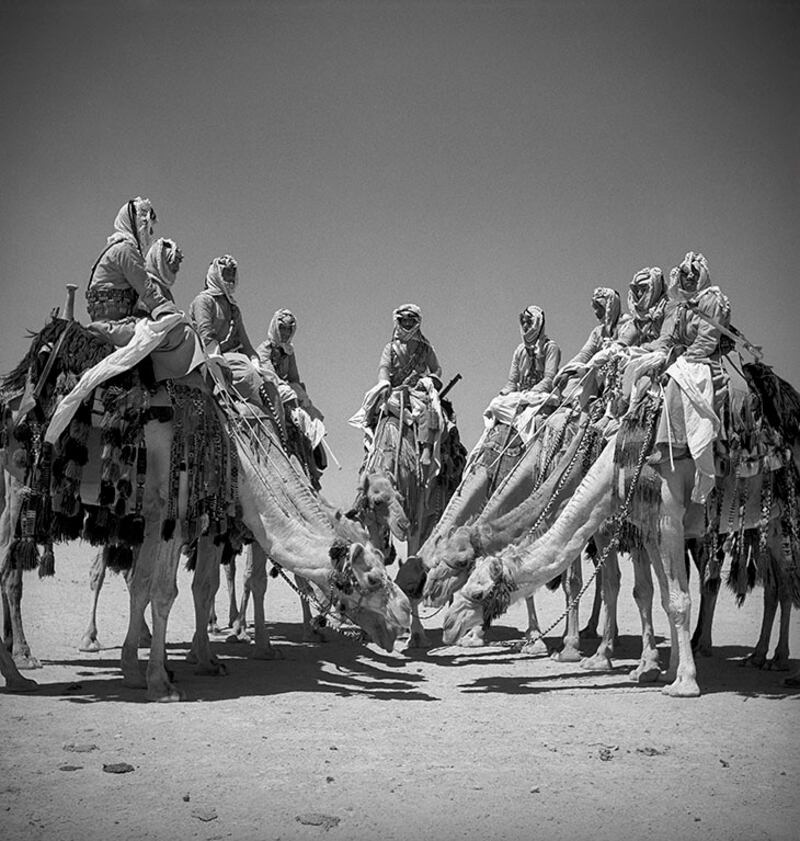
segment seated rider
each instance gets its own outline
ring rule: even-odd
[[[726,410],[728,376],[721,361],[728,348],[722,330],[730,327],[730,303],[719,287],[711,285],[707,261],[701,253],[688,252],[681,264],[672,269],[668,294],[674,305],[663,322],[658,340],[643,346],[652,353],[637,366],[638,377],[655,376],[665,371],[668,380],[664,386],[663,406],[656,435],[656,448],[648,462],[655,465],[690,456],[695,460],[696,484],[693,493],[694,501],[703,502],[715,479],[713,443],[725,434],[721,422]]]
[[[273,412],[277,409],[277,392],[275,386],[261,369],[261,363],[245,329],[241,312],[234,295],[239,279],[237,262],[230,254],[213,259],[208,269],[204,289],[195,297],[190,306],[190,315],[206,353],[230,372],[234,388],[244,400],[255,405],[261,409]],[[275,419],[282,425],[284,419]]]
[[[269,325],[266,338],[256,349],[262,369],[274,377],[284,410],[287,427],[291,424],[302,435],[302,452],[297,455],[307,467],[313,484],[318,489],[321,472],[328,465],[322,441],[325,434],[322,415],[308,397],[305,386],[300,380],[294,347],[292,341],[296,332],[297,324],[293,313],[287,309],[279,309],[274,314]]]
[[[106,248],[102,251],[91,270],[89,283],[86,293],[87,309],[90,320],[89,329],[119,347],[127,345],[133,337],[137,320],[144,313],[156,320],[161,314],[179,312],[173,301],[165,295],[162,288],[149,276],[145,266],[145,256],[153,240],[157,218],[149,200],[137,196],[121,207],[114,222],[114,233],[108,237]],[[140,311],[138,317],[135,313],[138,304]]]
[[[545,330],[545,311],[538,306],[530,305],[519,314],[520,333],[523,340],[514,351],[507,381],[484,412],[488,423],[510,423],[517,421],[514,425],[532,433],[533,415],[538,412],[549,396],[553,388],[553,382],[558,369],[561,353],[558,344],[547,336]]]
[[[380,359],[378,383],[380,393],[387,396],[392,392],[403,390],[415,424],[421,449],[420,463],[424,466],[430,466],[432,459],[432,448],[439,430],[439,413],[434,403],[438,404],[438,391],[441,387],[441,368],[434,348],[421,332],[421,309],[413,304],[407,304],[397,308],[393,313],[394,327],[391,341],[385,345]]]
[[[150,247],[145,256],[145,268],[149,278],[155,283],[163,296],[170,302],[175,302],[174,294],[172,290],[184,256],[181,250],[173,240],[165,238],[158,238]]]
[[[561,368],[555,378],[554,385],[571,402],[576,398],[583,408],[591,399],[602,391],[604,384],[594,370],[593,360],[597,353],[616,341],[618,337],[621,306],[619,293],[610,288],[600,287],[594,290],[591,301],[594,314],[599,322],[592,330],[583,346],[574,357]]]

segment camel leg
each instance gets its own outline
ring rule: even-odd
[[[34,680],[23,677],[18,670],[13,658],[4,645],[0,645],[0,672],[5,680],[6,686],[6,690],[10,692],[30,692],[38,689],[38,683]]]
[[[186,660],[197,665],[195,674],[216,675],[225,673],[224,665],[212,654],[208,630],[208,621],[219,584],[219,561],[222,549],[214,544],[213,539],[207,536],[198,537],[196,565],[192,582],[192,591],[195,613],[195,630],[190,651]]]
[[[107,566],[107,550],[103,548],[97,552],[91,566],[89,583],[93,598],[89,624],[81,639],[78,647],[78,651],[95,652],[101,650],[102,646],[98,639],[97,630],[97,608],[99,597],[105,578]]]
[[[521,653],[530,656],[545,656],[549,654],[547,646],[545,642],[541,637],[541,629],[536,610],[534,598],[532,595],[525,598],[525,602],[528,619],[528,623],[525,635],[526,641],[521,649]]]
[[[758,640],[751,654],[743,661],[743,665],[748,665],[763,669],[767,664],[768,651],[771,633],[778,607],[778,592],[774,580],[764,582],[763,604],[762,621]]]
[[[608,566],[606,561],[605,567],[598,570],[595,579],[595,586],[591,613],[586,624],[579,634],[581,640],[592,640],[601,638],[598,632],[600,620],[600,615],[605,595],[604,586],[604,580]],[[592,558],[593,562],[596,563],[596,559]]]
[[[683,514],[685,503],[689,498],[689,489],[684,487],[684,476],[677,471],[667,470],[661,474],[663,478],[662,491],[662,532],[659,546],[650,555],[658,561],[653,564],[660,584],[662,604],[669,618],[671,637],[670,665],[664,678],[670,683],[662,689],[664,693],[673,697],[695,697],[700,695],[690,637],[691,602],[688,584],[688,576],[684,556],[684,537]]]
[[[642,649],[640,659],[636,668],[629,673],[629,679],[634,682],[640,683],[650,683],[658,681],[660,674],[659,654],[655,641],[655,635],[652,616],[652,606],[654,592],[650,560],[646,552],[635,552],[631,557],[633,563],[634,579],[633,596],[640,614],[642,641]]]
[[[121,654],[121,665],[124,685],[133,688],[147,688],[147,681],[139,662],[138,652],[142,635],[147,629],[144,616],[150,598],[157,559],[155,551],[138,551],[132,570],[126,576],[129,595],[129,623]],[[149,645],[152,649],[152,637]]]
[[[267,628],[265,617],[265,599],[268,581],[268,576],[266,567],[267,557],[262,547],[258,543],[253,543],[250,551],[245,559],[245,592],[252,591],[254,615],[254,649],[252,658],[262,660],[273,660],[282,658],[281,651],[272,645]],[[244,599],[239,619],[243,624],[246,605]]]
[[[696,627],[691,642],[695,655],[712,656],[712,632],[713,620],[720,584],[720,578],[707,576],[708,561],[706,549],[699,540],[689,540],[687,544],[687,551],[690,555],[698,572],[700,585],[700,603]]]
[[[305,580],[298,576],[295,576],[295,582],[297,587],[301,594],[305,594],[306,598],[301,595],[300,600],[303,625],[303,634],[302,638],[304,642],[317,643],[325,642],[325,638],[320,630],[316,628],[313,622],[313,615],[310,604],[307,597],[311,595],[311,589]]]
[[[581,662],[581,667],[588,670],[609,671],[613,668],[612,660],[617,634],[617,606],[620,583],[620,574],[618,556],[615,551],[609,551],[603,567],[598,575],[602,574],[602,579],[596,583],[595,592],[601,594],[605,607],[605,620],[601,640],[595,653]]]
[[[147,624],[143,611],[141,619],[141,627],[138,644],[140,648],[150,648],[152,641],[152,634]],[[121,573],[125,582],[128,591],[130,591],[132,579],[133,569],[132,567],[125,570]]]
[[[246,615],[252,588],[253,568],[254,562],[252,554],[253,550],[253,546],[245,546],[242,551],[243,569],[242,596],[236,615],[231,625],[231,634],[226,638],[226,642],[233,643],[250,643],[251,637],[247,630],[247,624]],[[263,599],[266,592],[267,583],[265,578],[263,583],[262,604],[263,613]],[[266,569],[263,574],[266,575]]]
[[[582,577],[581,560],[579,556],[570,566],[563,576],[562,585],[564,592],[567,609],[566,628],[561,651],[553,653],[552,657],[555,661],[572,663],[581,661],[581,655],[579,647],[578,595],[582,587]]]
[[[10,647],[11,654],[18,670],[29,670],[42,668],[41,662],[31,654],[30,647],[25,636],[22,620],[21,609],[21,603],[23,592],[23,571],[19,569],[10,569],[7,565],[0,576],[4,599],[5,622],[10,629],[10,636],[6,629],[5,647]]]
[[[150,701],[170,702],[182,700],[183,696],[171,681],[166,664],[166,631],[169,614],[177,596],[177,571],[180,555],[180,544],[178,540],[162,541],[160,535],[156,535],[157,547],[153,552],[155,559],[149,595],[152,615],[152,641],[146,675],[147,679],[147,696]],[[153,540],[146,540],[140,554],[153,547]],[[136,633],[132,638],[133,643],[138,644],[140,629],[138,627]],[[142,609],[138,625],[143,621],[144,607]]]
[[[411,600],[412,617],[411,630],[408,643],[406,648],[413,649],[425,649],[430,647],[430,643],[419,616],[419,608],[420,600],[416,599]]]
[[[41,664],[37,658],[33,657],[23,629],[21,611],[21,602],[23,590],[22,569],[11,569],[8,549],[13,539],[23,500],[23,483],[15,476],[3,470],[4,493],[2,499],[4,503],[0,515],[0,589],[3,599],[4,621],[3,625],[5,646],[10,652],[17,669],[32,669],[41,668]]]
[[[237,597],[236,592],[236,559],[233,554],[224,566],[228,597],[228,627],[232,628],[239,614]]]

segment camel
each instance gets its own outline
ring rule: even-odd
[[[366,532],[343,518],[332,519],[300,478],[269,431],[261,441],[247,431],[247,419],[228,418],[229,431],[236,443],[232,467],[243,520],[263,549],[281,565],[308,578],[330,610],[336,607],[380,645],[390,650],[398,634],[410,625],[408,602],[386,574],[380,553],[369,545]],[[148,698],[155,700],[179,700],[181,696],[169,677],[165,661],[166,624],[176,593],[176,570],[181,547],[190,535],[184,533],[188,515],[187,500],[195,476],[171,469],[173,442],[179,458],[186,442],[175,436],[175,422],[157,416],[143,424],[142,433],[147,449],[146,473],[141,488],[142,538],[131,580],[130,624],[122,650],[122,672],[127,685],[146,687]],[[10,412],[6,414],[4,460],[7,469],[5,503],[0,521],[0,551],[8,564],[14,546],[29,551],[38,535],[27,535],[19,516],[29,498],[24,483],[30,474],[30,450],[16,440]],[[193,584],[197,623],[191,651],[212,672],[217,666],[211,653],[206,626],[211,600],[218,587],[220,550],[210,533],[198,536],[198,565]],[[15,372],[17,382],[22,368],[26,380],[46,384],[67,371],[67,363],[57,358],[55,365],[41,364],[40,356],[46,356],[46,347],[59,347],[68,324],[53,318],[48,335],[38,335],[35,346]],[[152,611],[152,644],[145,678],[139,672],[138,649],[147,603]],[[219,409],[197,394],[185,414],[202,405],[212,414]],[[6,594],[14,601],[18,619],[20,591]],[[16,622],[14,646],[22,633],[21,622]],[[216,442],[225,441],[222,424]],[[15,539],[20,527],[25,540]]]
[[[478,561],[467,583],[457,593],[443,621],[445,642],[452,642],[486,618],[503,612],[511,601],[520,598],[568,566],[572,557],[592,534],[614,515],[612,543],[619,541],[621,527],[629,520],[638,530],[640,544],[636,553],[634,594],[642,619],[643,648],[640,662],[630,677],[641,682],[662,676],[668,683],[663,692],[674,697],[692,697],[700,694],[689,631],[690,607],[687,566],[684,560],[685,539],[706,537],[705,507],[690,501],[695,472],[691,457],[652,467],[643,462],[649,443],[643,441],[633,481],[626,483],[624,475],[618,476],[614,436],[549,529],[543,535]],[[647,560],[656,572],[662,594],[662,605],[670,621],[671,651],[669,667],[663,676],[659,674],[657,653],[653,643],[650,609],[652,589]],[[780,559],[785,541],[772,505],[767,505],[767,518],[759,521],[762,546],[774,562]],[[607,644],[597,657],[594,668],[611,654]],[[737,527],[742,534],[749,523],[742,520]],[[615,575],[608,575],[610,587],[614,587]],[[796,471],[788,481],[797,486]],[[785,467],[795,470],[790,460]],[[613,615],[613,601],[608,612]]]
[[[465,451],[460,441],[447,401],[441,401],[448,426],[443,430],[439,450],[443,468],[435,475],[430,475],[430,469],[421,464],[413,428],[402,423],[392,414],[382,414],[376,426],[373,444],[361,469],[359,490],[353,509],[354,515],[363,523],[374,540],[384,539],[388,545],[392,536],[407,543],[408,558],[413,557],[439,518],[461,477]],[[404,563],[395,579],[411,601],[412,623],[408,648],[423,648],[428,646],[428,640],[418,614],[420,592],[406,584],[412,566]]]
[[[444,605],[467,580],[477,557],[488,552],[496,552],[509,544],[522,539],[532,530],[540,531],[584,475],[598,445],[600,435],[587,414],[578,423],[568,411],[551,418],[543,428],[543,433],[508,472],[476,518],[455,528],[440,521],[435,538],[430,539],[419,553],[428,571],[424,594],[427,603],[436,606]],[[580,660],[576,594],[582,586],[580,564],[578,560],[561,580],[569,608],[562,650],[554,655],[558,660],[571,661]],[[525,638],[535,641],[541,633],[530,593],[526,598],[529,620]],[[478,627],[458,641],[458,645],[483,645],[484,627]],[[543,641],[531,643],[529,653],[546,653]]]

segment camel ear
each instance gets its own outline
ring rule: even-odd
[[[350,563],[353,570],[357,575],[366,573],[369,569],[367,564],[363,545],[359,543],[353,543],[350,548]]]
[[[369,475],[365,470],[361,475],[361,479],[360,486],[362,491],[365,495],[368,491],[369,487]]]

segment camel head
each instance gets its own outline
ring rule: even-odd
[[[389,474],[382,472],[363,473],[359,492],[362,499],[361,505],[364,512],[365,525],[372,532],[371,523],[379,527],[388,526],[393,536],[401,541],[405,541],[408,537],[411,525],[404,511],[403,499]]]
[[[447,608],[443,621],[443,643],[447,645],[456,644],[469,630],[486,624],[506,611],[511,601],[512,594],[517,588],[516,582],[507,566],[499,557],[486,556],[478,559],[464,586],[454,595],[451,605]]]
[[[406,597],[389,576],[383,563],[382,553],[367,543],[349,543],[337,538],[330,550],[333,569],[330,577],[331,597],[345,617],[352,621],[368,634],[371,640],[386,650],[391,651],[398,636],[405,633],[411,626],[411,609]]]
[[[437,606],[444,604],[467,580],[474,566],[476,557],[481,555],[482,532],[480,528],[472,525],[458,526],[454,531],[436,543],[428,561],[429,570],[423,596],[428,605]]]

